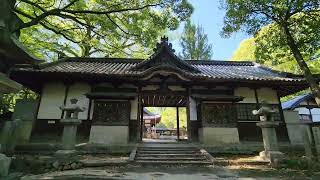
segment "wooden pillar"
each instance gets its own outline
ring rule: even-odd
[[[66,105],[67,100],[69,92],[69,91],[71,84],[66,82],[64,84],[66,88],[65,90],[64,97],[63,105]],[[64,116],[64,110],[62,110],[60,119],[62,119]]]
[[[144,129],[144,125],[143,112],[143,107],[141,103],[140,110],[140,120],[141,118],[140,125],[141,128],[140,133],[140,141],[142,141]]]
[[[141,92],[141,87],[139,87],[138,90],[138,105],[137,109],[138,107],[137,114],[137,132],[138,130],[137,135],[137,141],[140,142],[142,141],[141,131],[142,133],[141,124],[141,114],[140,116],[141,112],[142,101]]]
[[[190,88],[187,88],[187,105],[186,109],[187,115],[187,130],[188,138],[188,142],[191,142],[192,137],[191,136],[191,129],[190,114],[190,93],[191,95],[190,91]]]
[[[177,126],[177,140],[179,141],[180,134],[179,125],[179,107],[176,107],[176,112]]]
[[[278,90],[277,92],[278,105],[280,116],[280,118],[282,122],[285,122],[283,111],[281,104],[280,96]]]
[[[258,110],[260,107],[259,100],[257,90],[257,88],[254,88],[254,93],[256,102],[256,106]]]

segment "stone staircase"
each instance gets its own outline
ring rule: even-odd
[[[173,143],[171,144],[141,144],[137,147],[135,157],[134,159],[136,163],[143,164],[193,164],[204,165],[213,164],[213,160],[212,156],[203,149],[191,144],[183,144]]]

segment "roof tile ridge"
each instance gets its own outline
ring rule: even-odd
[[[57,64],[63,63],[64,62],[68,62],[69,60],[69,58],[67,57],[66,57],[53,61],[40,64],[38,66],[36,69],[42,69],[53,66]]]
[[[205,64],[212,65],[231,65],[248,66],[254,66],[253,62],[251,61],[236,61],[220,60],[184,60],[190,64],[200,64],[207,65]]]
[[[296,74],[288,72],[279,71],[271,68],[265,65],[259,63],[253,62],[255,65],[257,67],[268,71],[274,73],[285,76],[287,78],[303,78],[303,75]]]
[[[134,63],[143,61],[145,59],[139,58],[127,58],[109,57],[69,57],[65,59],[67,60],[65,61],[70,62],[104,62],[119,63],[123,62],[128,63],[132,62]]]

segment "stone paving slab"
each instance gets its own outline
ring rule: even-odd
[[[285,169],[277,169],[262,167],[254,169],[248,169],[239,167],[226,167],[208,166],[204,167],[192,166],[148,166],[126,165],[128,166],[117,167],[89,168],[74,170],[53,172],[37,175],[27,175],[21,178],[23,180],[41,180],[48,179],[53,180],[60,179],[66,180],[101,179],[122,179],[126,180],[130,179],[135,180],[205,180],[209,179],[214,180],[231,180],[235,179],[248,180],[273,180],[284,179],[288,180],[313,179],[320,179],[320,173],[314,173],[310,175],[305,174],[301,171]]]
[[[167,180],[174,179],[193,180],[198,179],[196,180],[219,179],[239,179],[237,175],[222,169],[218,170],[214,173],[197,171],[192,171],[190,174],[190,170],[180,171],[174,171],[168,170],[168,172],[158,171],[155,169],[153,170],[149,167],[143,167],[144,170],[137,170],[136,172],[130,171],[124,172],[126,171],[116,171],[110,170],[89,168],[77,170],[57,172],[48,173],[40,175],[26,176],[22,177],[21,180],[33,180],[52,179],[50,180],[59,179],[80,179],[78,180],[87,179],[121,179],[126,180],[130,179],[139,180]]]

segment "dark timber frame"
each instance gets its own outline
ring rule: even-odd
[[[55,62],[37,65],[23,65],[17,66],[10,71],[10,77],[20,83],[36,92],[42,92],[44,85],[49,82],[64,82],[65,85],[79,82],[83,82],[91,85],[92,89],[86,95],[89,100],[88,120],[95,120],[90,117],[96,101],[100,100],[113,101],[122,101],[129,102],[137,99],[137,117],[135,122],[131,122],[131,113],[126,120],[130,122],[122,122],[122,124],[133,124],[134,139],[138,141],[142,141],[143,125],[143,107],[151,106],[166,107],[176,107],[177,111],[177,120],[179,117],[178,107],[186,107],[188,135],[188,140],[192,142],[195,132],[204,125],[202,123],[204,115],[201,109],[202,103],[210,101],[213,104],[219,102],[225,102],[233,104],[237,102],[242,101],[244,97],[234,95],[234,89],[240,87],[245,87],[254,89],[256,101],[253,106],[258,107],[259,101],[256,89],[262,87],[274,89],[277,91],[278,98],[306,89],[309,85],[302,76],[276,71],[251,62],[213,61],[183,60],[176,56],[172,47],[167,38],[162,38],[160,43],[158,43],[154,53],[148,59],[94,58],[66,58]],[[197,122],[190,119],[191,104],[196,100]],[[145,86],[154,85],[159,89],[151,90],[145,90]],[[69,88],[67,87],[65,93],[64,105],[67,99]],[[169,88],[171,86],[179,86],[181,90],[173,90]],[[95,87],[102,84],[108,84],[108,87]],[[280,114],[282,121],[283,119],[281,108],[278,103],[280,110]],[[201,86],[203,89],[196,89],[195,86]],[[252,106],[250,105],[242,104],[241,106]],[[123,87],[124,83],[129,86]],[[217,88],[221,86],[226,89]],[[176,126],[179,127],[179,121]]]
[[[187,129],[188,141],[191,141],[191,130],[190,121],[190,111],[189,92],[189,88],[188,88],[184,91],[171,91],[167,86],[165,92],[163,89],[151,90],[142,90],[142,88],[139,88],[138,95],[139,123],[139,141],[142,142],[143,132],[144,131],[143,110],[144,107],[175,107],[176,109],[177,136],[177,140],[178,142],[180,137],[179,124],[179,107],[186,107],[187,119]]]

